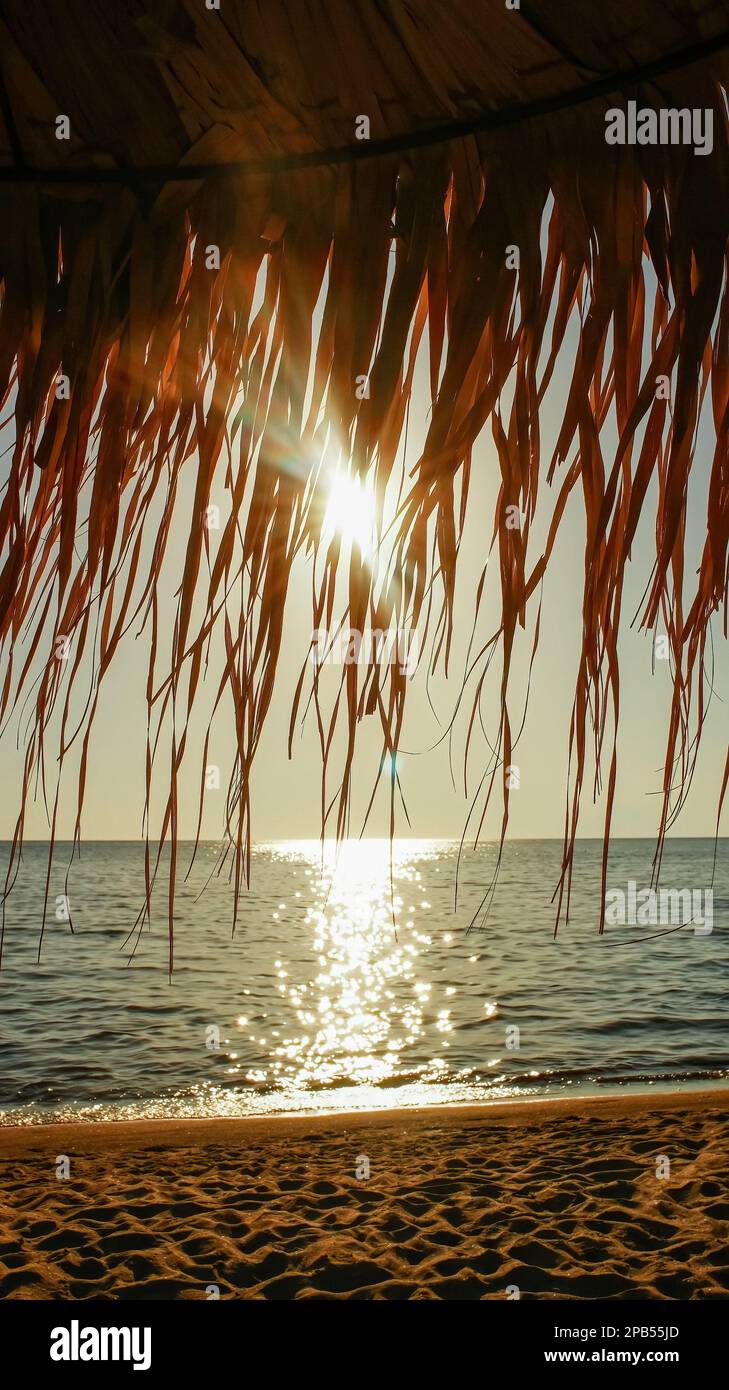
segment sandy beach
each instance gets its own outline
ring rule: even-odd
[[[518,1286],[521,1298],[723,1298],[729,1296],[729,1090],[698,1093],[317,1117],[10,1127],[1,1130],[0,1293],[4,1298],[209,1298],[216,1288],[225,1298],[506,1298],[508,1286]],[[70,1177],[56,1177],[57,1160],[70,1159]]]

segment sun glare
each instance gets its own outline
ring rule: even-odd
[[[363,556],[372,556],[376,543],[376,514],[374,489],[371,482],[350,474],[338,467],[332,475],[322,531],[327,538],[339,533],[344,541],[357,545]]]

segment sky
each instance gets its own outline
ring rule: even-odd
[[[458,702],[474,612],[474,595],[490,540],[498,477],[497,457],[488,424],[475,445],[469,507],[457,578],[454,648],[449,680],[436,674],[427,693],[422,667],[411,680],[398,771],[410,822],[400,810],[396,833],[416,837],[459,838],[468,823],[473,794],[488,763],[487,743],[477,739],[464,788],[463,751],[470,702],[461,709],[450,740],[446,734]],[[563,834],[569,725],[580,646],[584,519],[578,488],[571,499],[544,587],[542,634],[534,668],[525,730],[513,758],[521,783],[511,796],[510,836],[531,838],[558,837]],[[670,686],[668,662],[652,662],[651,637],[628,623],[640,606],[654,552],[655,491],[651,491],[633,551],[624,603],[624,630],[620,649],[621,713],[618,784],[613,825],[614,835],[653,837],[657,826]],[[321,770],[318,737],[312,716],[297,728],[292,761],[287,750],[291,703],[311,636],[311,561],[301,555],[294,566],[276,692],[253,774],[253,836],[258,840],[318,837],[320,830]],[[82,834],[86,840],[139,838],[143,805],[146,714],[144,699],[149,634],[129,632],[104,683],[93,736]],[[725,702],[729,695],[729,660],[717,621],[716,697],[709,712],[697,777],[674,834],[712,835],[729,731]],[[533,558],[538,554],[565,466],[550,491],[544,479],[571,375],[576,339],[574,323],[542,410],[541,512],[529,547]],[[222,832],[225,794],[234,745],[231,709],[225,705],[211,736],[207,764],[220,769],[220,784],[205,791],[203,836],[216,840]],[[0,839],[12,836],[20,788],[22,748],[17,718],[0,738]],[[378,720],[363,723],[357,754],[350,834],[360,834],[380,756]],[[709,429],[699,430],[689,507],[687,550],[697,557],[704,537],[706,491],[713,447]],[[195,835],[205,699],[189,725],[191,752],[180,786],[180,836]],[[416,373],[408,436],[407,470],[414,465],[428,424],[427,344],[424,340]],[[166,582],[169,620],[186,541],[184,494],[191,496],[195,459],[190,459]],[[519,724],[532,636],[529,627],[515,658],[512,682],[512,724]],[[345,489],[336,493],[336,512],[346,543],[361,526],[360,502]],[[587,775],[579,833],[602,836],[604,805],[593,804]],[[70,838],[75,817],[75,782],[71,774],[63,784],[58,838]],[[365,833],[379,836],[389,833],[389,784],[383,784]],[[498,611],[498,573],[489,577],[478,632],[486,638]],[[499,667],[494,666],[483,709],[486,733],[493,738],[497,728]],[[41,800],[28,807],[26,838],[47,838],[49,825]],[[482,825],[482,839],[499,834],[502,806],[497,794]],[[152,803],[152,830],[159,822],[161,796]],[[0,453],[13,441],[8,425],[0,436]],[[332,691],[339,674],[333,667],[323,674]]]

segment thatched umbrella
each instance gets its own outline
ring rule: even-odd
[[[502,477],[491,542],[497,551],[503,612],[494,640],[503,651],[498,748],[482,794],[502,786],[505,830],[510,796],[499,769],[510,762],[509,671],[515,635],[539,589],[570,493],[582,490],[586,521],[582,647],[574,705],[562,888],[567,890],[589,737],[599,764],[607,739],[606,852],[616,775],[617,647],[625,567],[649,483],[658,479],[657,548],[641,622],[651,630],[662,615],[670,643],[674,684],[667,739],[659,846],[691,779],[705,710],[704,656],[711,615],[726,603],[729,502],[726,254],[729,214],[725,92],[729,15],[727,0],[614,0],[610,5],[492,0],[219,0],[31,0],[0,2],[0,392],[14,414],[15,436],[0,512],[0,633],[7,662],[0,707],[3,717],[28,695],[34,710],[8,885],[16,874],[26,798],[40,773],[51,715],[60,712],[62,759],[76,735],[82,740],[78,834],[97,691],[132,620],[151,624],[147,788],[159,722],[194,703],[210,631],[222,625],[226,657],[221,686],[234,700],[238,754],[227,805],[237,893],[250,864],[250,770],[273,693],[292,561],[302,547],[318,548],[323,502],[319,465],[325,439],[336,437],[355,472],[372,471],[381,500],[395,463],[419,345],[427,325],[433,417],[394,523],[389,581],[376,587],[355,546],[348,568],[348,621],[353,628],[424,623],[436,578],[443,605],[440,650],[449,648],[458,543],[473,443],[484,426],[492,428]],[[407,682],[395,664],[344,670],[345,773],[337,793],[336,828],[344,832],[356,727],[364,715],[380,721],[386,755],[397,750]],[[168,669],[156,669],[158,576],[171,538],[180,470],[194,453],[197,482]],[[716,442],[707,502],[706,538],[696,583],[682,572],[687,485],[700,404],[710,386]],[[554,458],[540,460],[539,410],[575,304],[583,306],[579,345]],[[185,733],[174,735],[162,839],[171,840],[170,926],[173,908],[178,783]],[[331,538],[313,599],[312,628],[330,623],[341,550]],[[213,475],[222,457],[231,508],[217,536],[205,528]],[[545,474],[555,497],[546,548],[533,555],[528,541]],[[69,715],[71,690],[85,650],[93,653],[94,680],[79,728]],[[646,323],[645,263],[651,262],[659,285],[651,324]],[[605,459],[599,432],[614,410],[619,447]],[[691,111],[712,124],[700,150]],[[311,327],[322,286],[326,300],[318,336]],[[233,622],[225,606],[233,584],[241,597]],[[141,540],[155,526],[149,565]],[[53,660],[60,641],[70,646],[68,661]],[[630,114],[619,131],[607,110]],[[331,733],[321,720],[324,758]]]

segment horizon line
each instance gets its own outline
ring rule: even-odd
[[[252,840],[251,848],[260,848],[275,844],[300,843],[322,843],[322,837],[318,835],[279,835]],[[392,842],[434,842],[460,844],[462,837],[442,834],[423,835],[395,835]],[[80,841],[81,848],[85,844],[130,844],[144,846],[146,839],[123,836],[87,836]],[[508,836],[504,843],[563,843],[563,835]],[[712,834],[666,834],[665,841],[690,840],[706,840],[719,843],[729,840],[729,834],[716,836]],[[339,843],[388,842],[390,837],[386,835],[345,836]],[[608,842],[654,840],[655,834],[611,835]],[[491,845],[500,843],[499,835],[463,843],[463,849],[472,849],[476,845]],[[25,837],[21,845],[51,845],[50,838]],[[577,842],[592,842],[604,844],[603,835],[575,836]],[[209,845],[221,846],[225,843],[222,838],[199,838],[198,846]],[[177,836],[176,845],[195,844],[195,837]],[[57,836],[52,843],[56,846],[74,844],[74,840]],[[12,845],[12,838],[0,837],[0,845]],[[326,836],[323,843],[338,843],[335,836]],[[159,845],[159,839],[150,836],[149,845]]]

